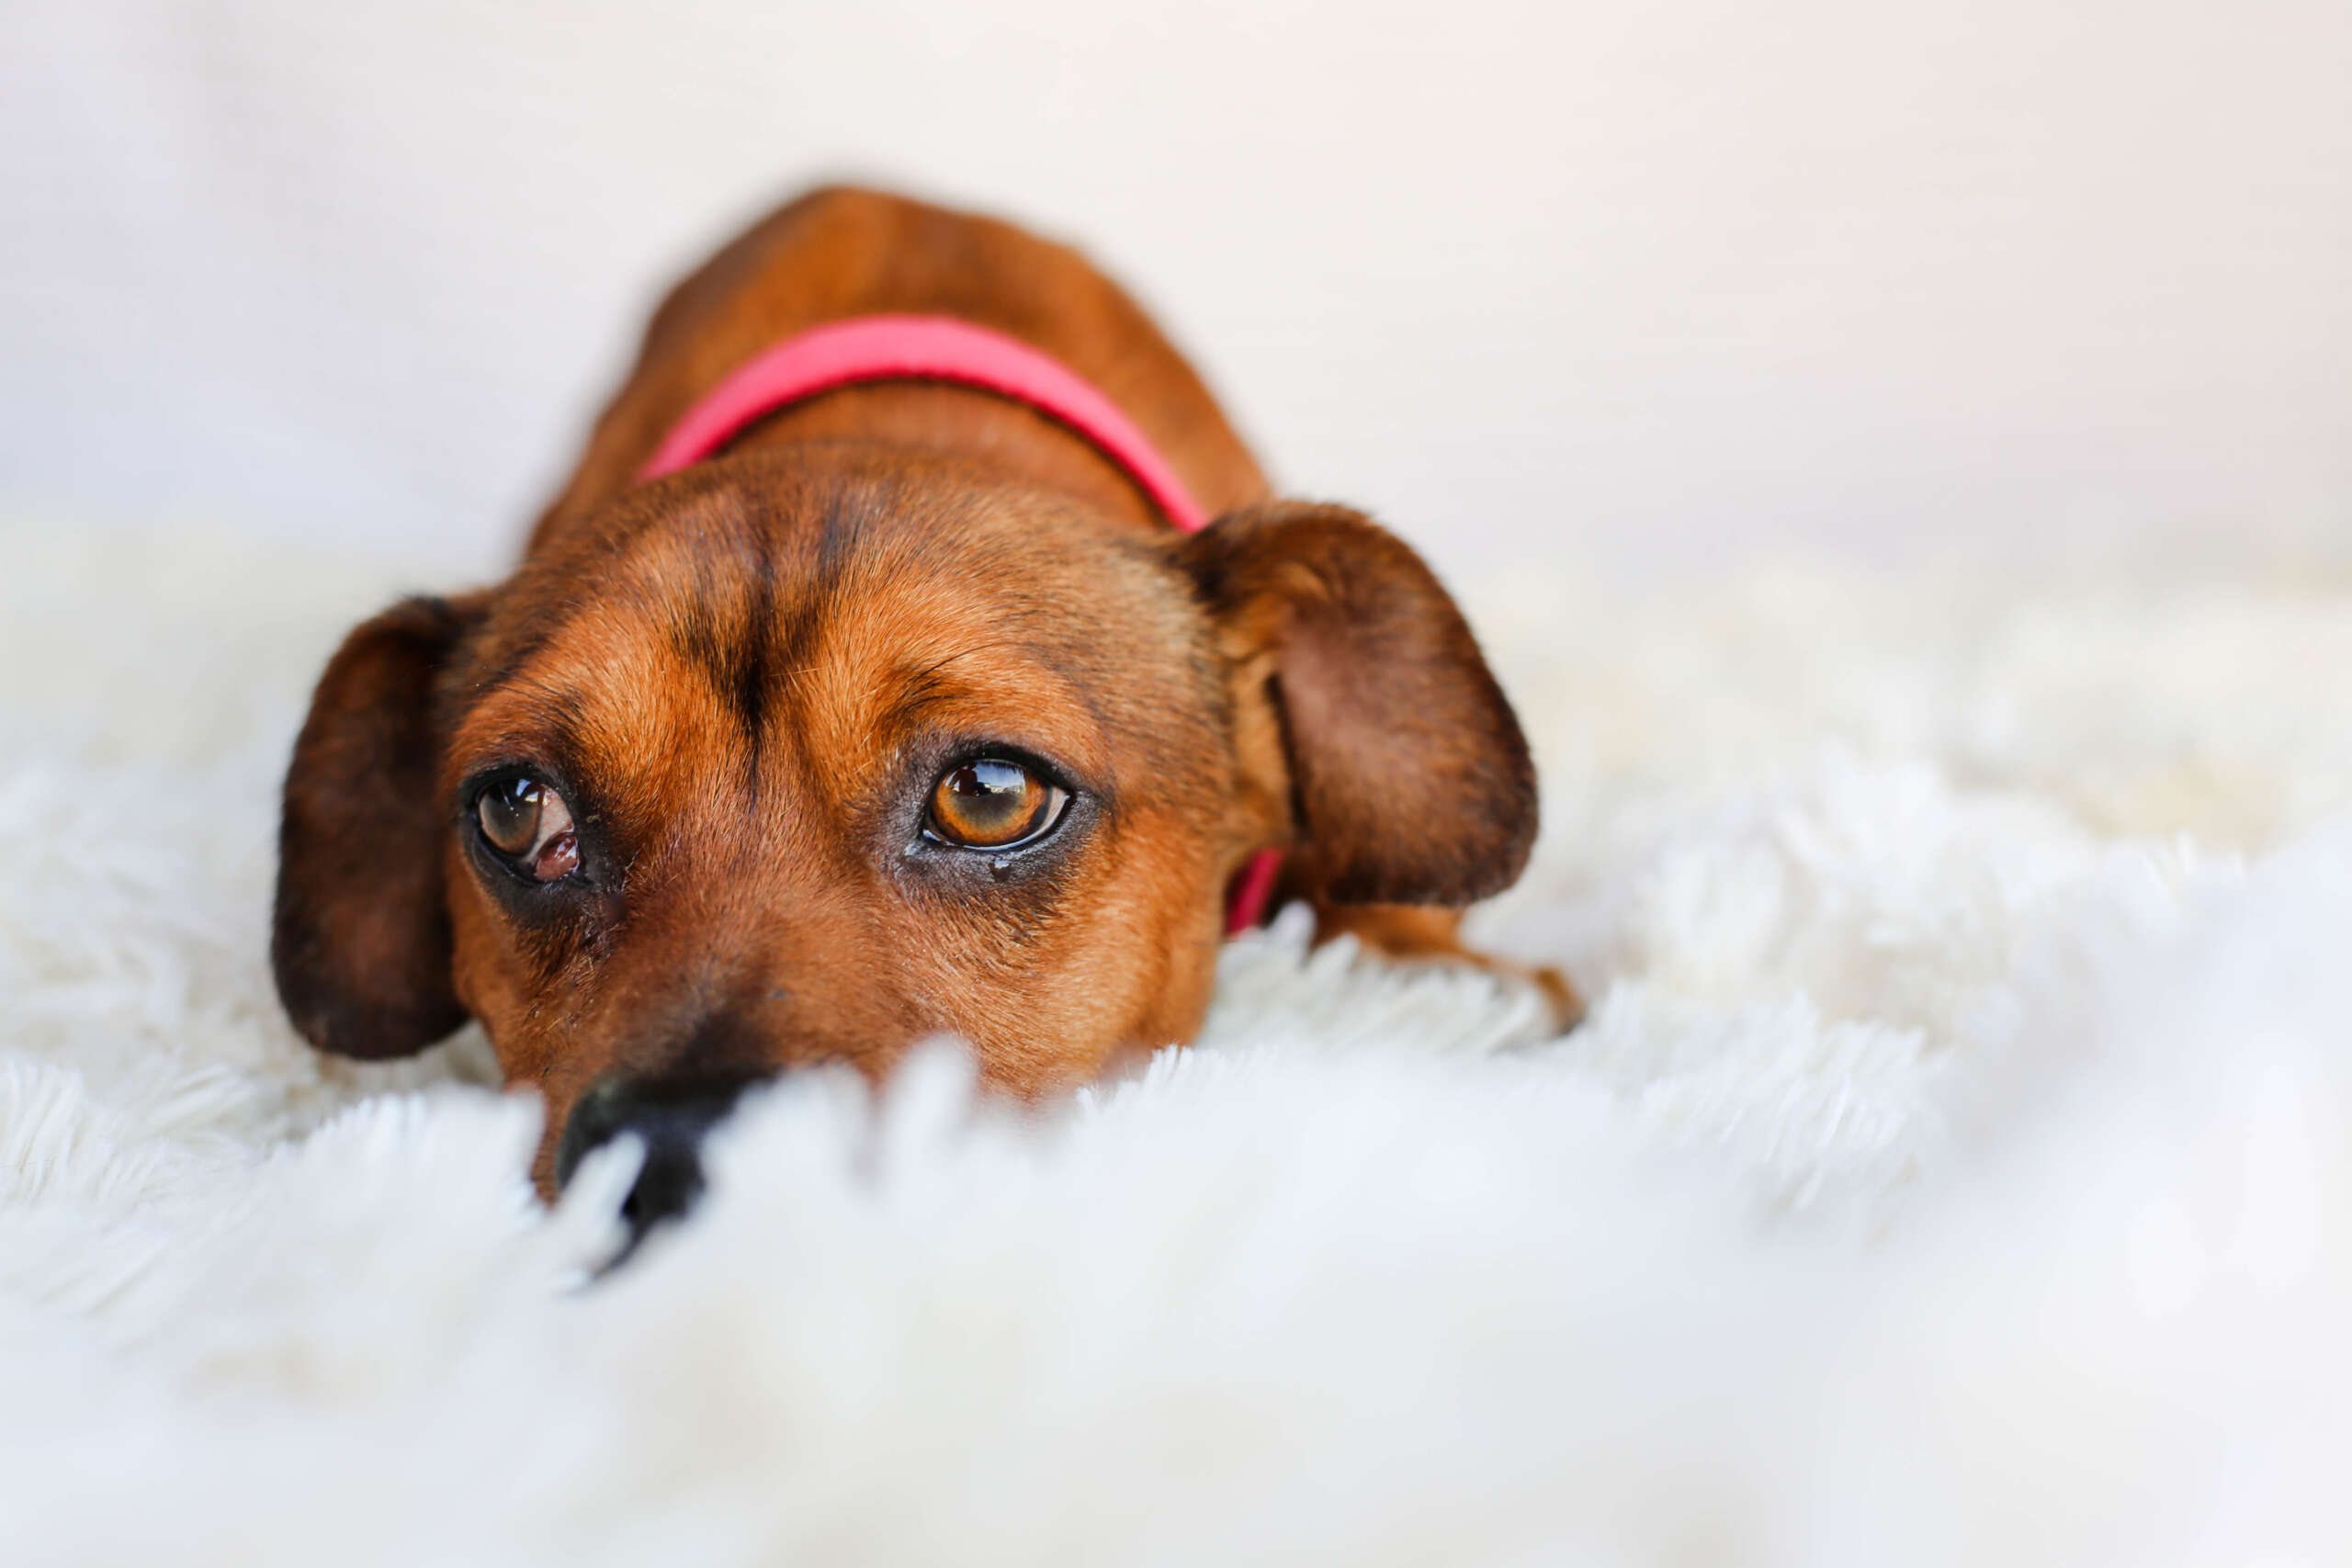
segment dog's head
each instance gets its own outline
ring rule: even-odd
[[[1521,868],[1536,826],[1532,773],[1519,728],[1453,604],[1408,548],[1359,515],[1333,507],[1278,504],[1231,514],[1193,536],[1114,529],[1047,494],[976,484],[962,471],[849,445],[744,453],[639,489],[536,552],[506,584],[460,599],[409,601],[356,629],[327,666],[287,779],[273,961],[294,1023],[322,1049],[371,1059],[415,1052],[475,1016],[513,1083],[539,1089],[549,1111],[537,1177],[551,1190],[562,1151],[662,1108],[703,1120],[736,1086],[804,1065],[842,1061],[878,1077],[914,1041],[946,1032],[969,1042],[990,1085],[1027,1097],[1088,1078],[1117,1053],[1188,1039],[1207,1005],[1228,881],[1255,850],[1287,845],[1284,889],[1332,902],[1464,903],[1505,887]]]

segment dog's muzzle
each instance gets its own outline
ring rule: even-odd
[[[684,1216],[705,1187],[700,1151],[704,1136],[730,1112],[741,1094],[757,1079],[649,1079],[615,1077],[600,1081],[580,1099],[568,1120],[557,1152],[556,1175],[559,1188],[565,1186],[589,1153],[624,1135],[636,1137],[643,1146],[643,1163],[619,1213],[628,1228],[628,1239],[609,1268],[626,1260],[654,1228]]]

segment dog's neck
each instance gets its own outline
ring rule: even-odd
[[[1166,526],[1154,507],[1123,470],[1091,443],[1037,411],[979,389],[939,383],[879,383],[839,388],[757,422],[729,450],[749,450],[808,442],[849,442],[924,454],[970,467],[978,475],[1068,497],[1089,513],[1123,525],[1154,528]]]
[[[1037,482],[1085,483],[1108,465],[1162,522],[1182,533],[1197,532],[1210,517],[1143,427],[1101,389],[1053,355],[1012,335],[947,314],[881,313],[834,320],[793,334],[739,363],[693,401],[669,429],[636,474],[639,481],[656,479],[719,456],[752,427],[838,392],[872,386],[958,389],[1046,419],[1062,437],[1075,437],[1098,460],[1082,478],[1068,461],[1068,441],[1050,446],[1015,438],[1006,421],[993,418],[978,429],[962,428],[984,415],[967,399],[952,413],[932,402],[893,419],[887,408],[849,411],[866,444],[875,445],[877,431],[901,424],[906,440],[878,442],[987,464]]]

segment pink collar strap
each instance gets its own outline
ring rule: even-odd
[[[828,322],[776,344],[729,373],[679,420],[636,477],[641,482],[665,477],[717,455],[753,422],[824,392],[854,384],[905,380],[941,381],[987,390],[1031,406],[1088,440],[1123,470],[1173,527],[1187,534],[1202,529],[1209,519],[1148,438],[1104,393],[1057,360],[1010,336],[958,320],[941,316],[876,315]],[[1266,910],[1282,862],[1281,851],[1267,850],[1251,856],[1228,892],[1227,931],[1229,936],[1259,924]]]

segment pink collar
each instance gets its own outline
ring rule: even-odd
[[[1210,520],[1147,435],[1101,390],[1052,356],[1001,333],[943,316],[876,315],[824,323],[771,346],[725,377],[679,420],[636,477],[641,482],[664,477],[715,456],[753,422],[790,405],[846,385],[886,380],[943,381],[985,389],[1029,405],[1086,438],[1123,470],[1180,533],[1198,532]],[[1282,863],[1281,852],[1268,849],[1252,856],[1228,891],[1227,935],[1256,926],[1263,917]]]

